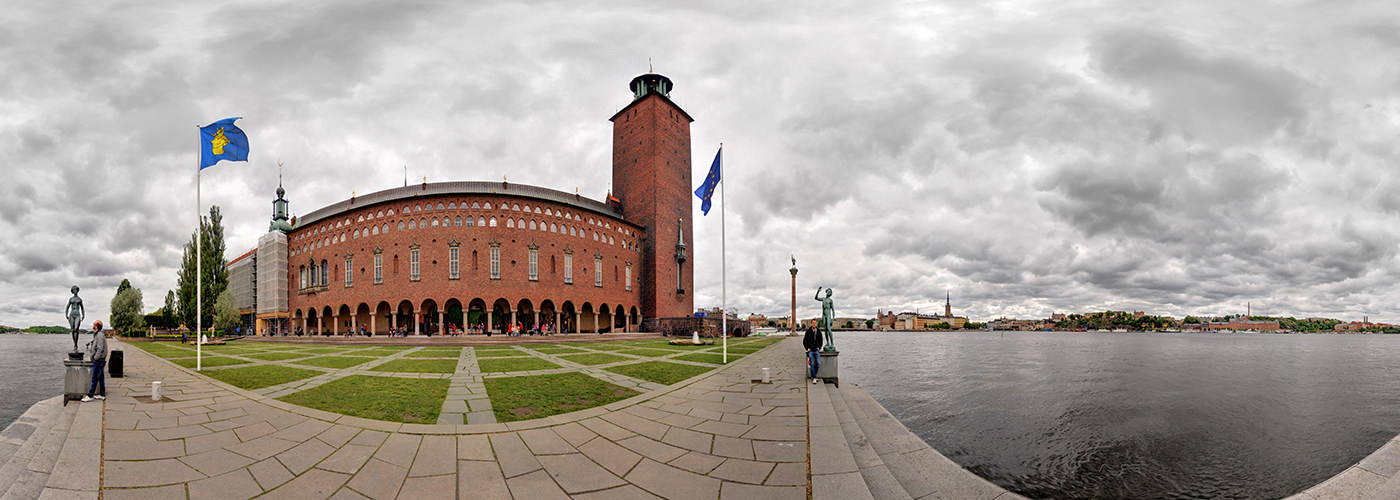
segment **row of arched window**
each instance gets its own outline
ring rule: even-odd
[[[399,220],[396,227],[398,231],[446,227],[498,227],[497,217],[473,216],[469,215],[464,218],[459,215],[449,219],[449,216],[403,220]],[[292,256],[345,241],[387,233],[392,229],[389,222],[338,234],[319,238],[314,241],[297,245],[291,253]],[[566,225],[562,226],[556,223],[505,217],[505,228],[545,231],[583,238],[589,237],[590,231]],[[615,237],[594,230],[591,234],[593,240],[613,245],[618,245]],[[622,241],[621,246],[636,251],[637,247],[635,242]],[[307,235],[297,236],[298,240],[304,239]]]

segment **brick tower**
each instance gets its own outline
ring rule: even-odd
[[[613,154],[613,193],[620,201],[624,218],[646,228],[646,237],[642,240],[640,286],[643,328],[652,331],[669,331],[666,319],[691,317],[693,312],[693,264],[687,253],[693,248],[690,123],[694,120],[668,97],[673,82],[660,74],[648,73],[632,79],[630,86],[635,99],[609,119],[614,123]]]

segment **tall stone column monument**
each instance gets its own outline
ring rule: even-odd
[[[791,289],[791,300],[790,323],[791,333],[788,335],[795,336],[799,335],[797,327],[796,309],[795,280],[798,270],[796,266],[795,255],[792,258],[792,266],[789,270],[791,277],[792,288]]]

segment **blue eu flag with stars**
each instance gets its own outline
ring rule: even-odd
[[[201,154],[200,169],[208,168],[223,160],[234,161],[247,161],[249,146],[246,134],[233,123],[241,117],[223,119],[200,129]]]
[[[701,199],[701,208],[703,215],[708,215],[708,212],[711,207],[711,198],[717,186],[721,180],[722,152],[722,147],[717,153],[705,181],[695,190],[695,195]]]

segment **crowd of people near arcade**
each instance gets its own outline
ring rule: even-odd
[[[491,336],[495,333],[502,333],[508,336],[550,336],[560,333],[552,321],[541,324],[526,325],[520,322],[501,326],[502,330],[488,329],[485,323],[472,324],[460,329],[456,324],[449,323],[444,334],[448,336],[473,335],[482,335]],[[348,326],[339,336],[374,336],[369,330],[361,324],[357,330]],[[406,337],[414,334],[410,329],[399,327],[390,328],[388,334],[394,337]],[[302,336],[306,334],[301,327],[297,325],[292,332],[295,336]],[[430,330],[423,333],[424,336],[432,336],[437,332]],[[327,332],[322,336],[331,336],[331,333]]]

